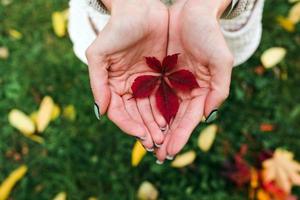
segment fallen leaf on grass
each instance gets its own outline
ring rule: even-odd
[[[265,191],[263,189],[259,189],[257,193],[257,200],[271,200],[271,198],[269,194]]]
[[[8,58],[9,56],[9,51],[7,47],[0,47],[0,59],[3,59],[4,60]]]
[[[55,196],[53,200],[66,200],[67,199],[67,195],[66,192],[61,192],[59,193]]]
[[[18,40],[22,39],[23,36],[22,33],[14,29],[9,29],[8,32],[11,38],[16,39],[14,40]]]
[[[73,105],[69,105],[65,107],[64,106],[63,112],[63,116],[67,119],[71,121],[74,121],[76,118],[76,110],[74,106]]]
[[[262,123],[260,126],[260,130],[263,132],[270,132],[274,130],[275,128],[273,124],[266,123]]]
[[[6,200],[9,196],[11,191],[15,185],[26,173],[28,169],[27,166],[23,165],[22,165],[11,173],[8,177],[8,178],[4,180],[2,184],[0,186],[0,200]]]
[[[269,49],[265,50],[261,57],[261,61],[264,67],[268,69],[273,67],[279,63],[283,60],[286,54],[286,49],[285,49],[281,47],[273,47]]]
[[[295,30],[295,25],[293,21],[292,21],[288,18],[282,16],[278,16],[277,19],[278,24],[284,29],[289,32],[294,32]]]
[[[56,104],[55,103],[51,114],[51,120],[53,121],[57,119],[60,115],[61,111],[60,107]]]
[[[211,147],[215,139],[217,132],[218,128],[217,125],[213,124],[208,126],[199,134],[198,139],[198,146],[202,151],[207,152]]]
[[[52,25],[55,33],[58,37],[62,37],[66,35],[67,24],[68,14],[68,10],[63,10],[65,11],[57,11],[52,13]]]
[[[139,200],[156,200],[158,198],[158,194],[159,194],[157,189],[155,188],[153,184],[147,181],[144,181],[140,186],[138,190],[137,196]]]
[[[52,114],[54,109],[54,102],[52,98],[48,96],[44,97],[40,105],[40,107],[37,114],[36,125],[37,123],[37,128],[38,132],[42,132],[46,129],[50,122],[52,118]]]
[[[139,141],[136,141],[132,150],[131,163],[133,167],[137,166],[146,154],[147,152],[143,146]]]
[[[175,160],[171,163],[171,166],[176,168],[180,168],[184,167],[193,163],[196,157],[196,155],[195,151],[191,150],[191,151],[186,152],[177,156],[176,156]]]
[[[290,10],[289,12],[288,19],[295,24],[297,24],[300,20],[300,2],[299,2],[293,6]]]
[[[263,178],[264,182],[268,182],[275,181],[278,186],[282,189],[289,194],[293,185],[300,185],[300,163],[294,160],[294,157],[293,153],[282,149],[276,149],[274,153],[272,158],[268,159],[263,162]]]
[[[12,109],[14,110],[11,110],[8,116],[9,123],[15,128],[19,130],[22,134],[26,136],[30,136],[30,135],[34,134],[35,130],[35,126],[32,120],[26,114],[19,110],[15,109]]]

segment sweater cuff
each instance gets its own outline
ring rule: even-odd
[[[222,19],[232,19],[238,16],[243,13],[246,9],[246,7],[248,3],[248,1],[252,1],[250,0],[232,0],[230,7],[229,5],[228,7],[222,16]]]
[[[92,7],[99,12],[103,14],[110,14],[108,10],[102,2],[101,0],[86,0],[87,4]]]

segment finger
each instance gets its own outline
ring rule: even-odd
[[[171,136],[169,133],[167,133],[163,143],[159,149],[158,147],[155,151],[155,154],[157,159],[157,163],[160,164],[164,162],[166,158],[171,159],[174,157],[168,156],[167,151],[167,146]]]
[[[172,123],[171,124],[170,129],[171,131],[176,129],[181,121],[186,111],[189,104],[189,101],[191,100],[183,100],[180,104],[178,111]]]
[[[143,120],[142,119],[138,110],[136,102],[134,98],[132,98],[132,95],[128,94],[126,94],[122,97],[125,108],[128,113],[132,119],[143,126],[147,133],[145,138],[139,138],[145,148],[146,147],[147,149],[151,149],[153,148],[153,144],[151,136],[149,132],[144,124]]]
[[[155,144],[158,147],[162,144],[164,139],[164,135],[160,129],[157,123],[155,122],[151,108],[149,99],[147,98],[145,99],[137,99],[137,104],[139,112],[144,122],[144,123],[148,129]]]
[[[132,119],[127,112],[125,108],[125,106],[121,97],[115,93],[111,93],[111,100],[110,105],[108,109],[108,115],[109,119],[115,123],[121,130],[130,135],[141,138],[145,138],[147,135],[147,133],[144,127]]]
[[[110,90],[108,82],[108,73],[107,69],[109,64],[105,61],[103,56],[97,55],[97,52],[92,45],[87,51],[88,68],[89,72],[90,82],[91,87],[95,102],[98,105],[100,113],[102,114],[106,113],[107,109],[108,108],[111,96]]]
[[[211,60],[215,60],[211,63],[209,68],[211,73],[210,90],[206,99],[204,112],[206,117],[208,117],[212,111],[216,110],[227,98],[229,94],[231,78],[233,59],[229,50],[228,51],[224,51],[222,59],[213,59]]]
[[[168,143],[167,150],[168,155],[173,156],[177,154],[184,146],[187,142],[190,136],[195,128],[201,120],[204,111],[205,95],[202,95],[191,99],[186,111],[176,129],[170,132],[171,136],[171,137]]]
[[[150,97],[150,102],[151,108],[153,115],[154,118],[156,122],[162,131],[166,130],[167,126],[166,120],[164,118],[158,109],[156,102],[155,96],[153,95],[151,96]]]

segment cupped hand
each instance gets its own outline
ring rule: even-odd
[[[144,59],[145,56],[154,56],[161,59],[166,55],[168,27],[168,10],[159,0],[147,0],[143,1],[135,0],[128,1],[120,0],[113,0],[111,6],[111,17],[108,23],[100,33],[94,42],[88,49],[86,54],[88,59],[90,82],[95,101],[99,106],[101,114],[107,113],[108,117],[120,128],[125,132],[133,136],[139,137],[146,148],[153,148],[153,143],[160,144],[164,141],[164,136],[160,128],[165,126],[166,122],[160,115],[156,114],[158,112],[155,105],[152,98],[140,99],[136,99],[132,98],[131,86],[134,80],[137,76],[154,73],[147,67]]]
[[[220,14],[227,6],[224,0],[216,0],[212,1],[200,0],[178,0],[170,9],[169,33],[168,50],[168,54],[180,53],[177,67],[188,69],[195,75],[200,88],[195,89],[189,94],[178,94],[181,99],[179,110],[170,126],[169,130],[162,146],[155,152],[159,161],[163,161],[166,157],[171,158],[181,150],[187,142],[194,129],[201,120],[203,116],[208,116],[213,110],[217,109],[224,100],[228,97],[230,84],[233,59],[231,52],[228,48],[221,31],[218,21]]]

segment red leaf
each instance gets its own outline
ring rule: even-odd
[[[169,55],[165,57],[162,63],[162,65],[164,72],[168,72],[175,68],[176,65],[178,60],[178,55],[180,54],[172,54],[174,55]]]
[[[179,70],[181,71],[177,71],[169,75],[168,74],[168,78],[172,86],[176,89],[183,91],[190,91],[195,88],[199,87],[199,86],[194,75],[189,71],[187,70]]]
[[[140,76],[135,79],[133,84],[132,84],[131,88],[133,92],[133,96],[136,98],[144,98],[150,96],[154,89],[157,84],[157,82],[159,78],[158,76],[146,75],[142,75],[144,76]]]
[[[156,58],[154,57],[145,57],[147,65],[152,69],[157,72],[161,72],[162,70],[161,62]]]
[[[156,100],[157,106],[160,112],[168,123],[169,123],[172,118],[175,117],[176,114],[179,108],[179,100],[177,96],[167,83],[162,79],[161,83],[155,95],[156,95]]]

